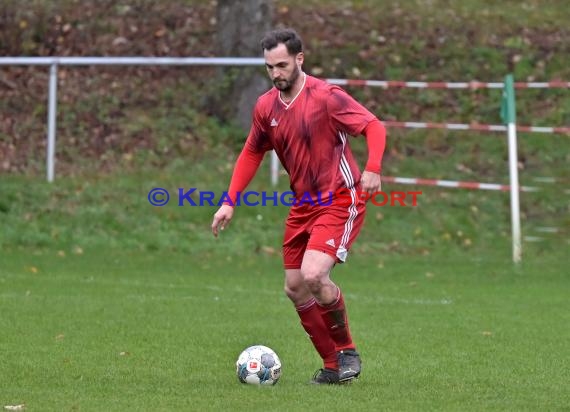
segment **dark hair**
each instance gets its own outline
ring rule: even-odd
[[[274,30],[266,34],[264,38],[261,40],[261,44],[262,50],[270,50],[276,47],[281,43],[285,44],[287,50],[290,55],[295,55],[303,51],[303,45],[302,41],[300,37],[295,30],[290,28]]]

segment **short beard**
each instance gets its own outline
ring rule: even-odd
[[[290,79],[288,80],[281,79],[279,80],[274,80],[273,83],[277,89],[283,92],[287,92],[290,91],[293,85],[299,77],[300,73],[300,70],[297,66],[296,69],[291,75]]]

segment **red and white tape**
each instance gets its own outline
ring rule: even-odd
[[[461,130],[469,130],[505,132],[507,131],[507,126],[503,125],[473,124],[436,123],[426,122],[404,122],[383,120],[383,122],[387,127],[404,128],[427,128],[438,129]],[[570,127],[549,127],[527,126],[516,126],[516,130],[520,132],[552,133],[566,134],[570,134]]]
[[[418,185],[435,186],[451,188],[478,189],[481,190],[510,191],[510,186],[506,185],[491,183],[472,182],[464,181],[456,181],[433,179],[415,178],[411,178],[388,176],[382,176],[382,182],[403,184]],[[536,187],[520,186],[520,191],[527,192],[532,192],[540,190]]]
[[[409,81],[394,81],[372,80],[350,79],[341,79],[332,78],[323,80],[329,83],[344,86],[364,86],[388,88],[421,88],[444,89],[481,89],[485,88],[492,89],[500,89],[504,88],[504,82],[481,82],[477,81],[463,82],[431,82]],[[515,82],[514,87],[519,89],[532,88],[570,88],[570,82],[560,81],[552,81],[548,82]]]

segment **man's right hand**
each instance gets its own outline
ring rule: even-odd
[[[229,224],[233,216],[234,210],[233,206],[226,205],[222,205],[215,214],[213,220],[211,227],[212,232],[215,237],[218,237],[219,229],[224,230]]]

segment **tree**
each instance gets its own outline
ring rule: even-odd
[[[263,35],[272,28],[273,8],[270,0],[218,0],[217,11],[217,46],[216,55],[220,57],[261,57],[260,41]],[[258,96],[269,89],[270,83],[262,68],[256,67],[242,66],[238,67],[223,67],[219,69],[215,79],[216,85],[206,102],[209,112],[225,122],[235,124],[245,130],[249,129],[251,122],[251,113]]]

